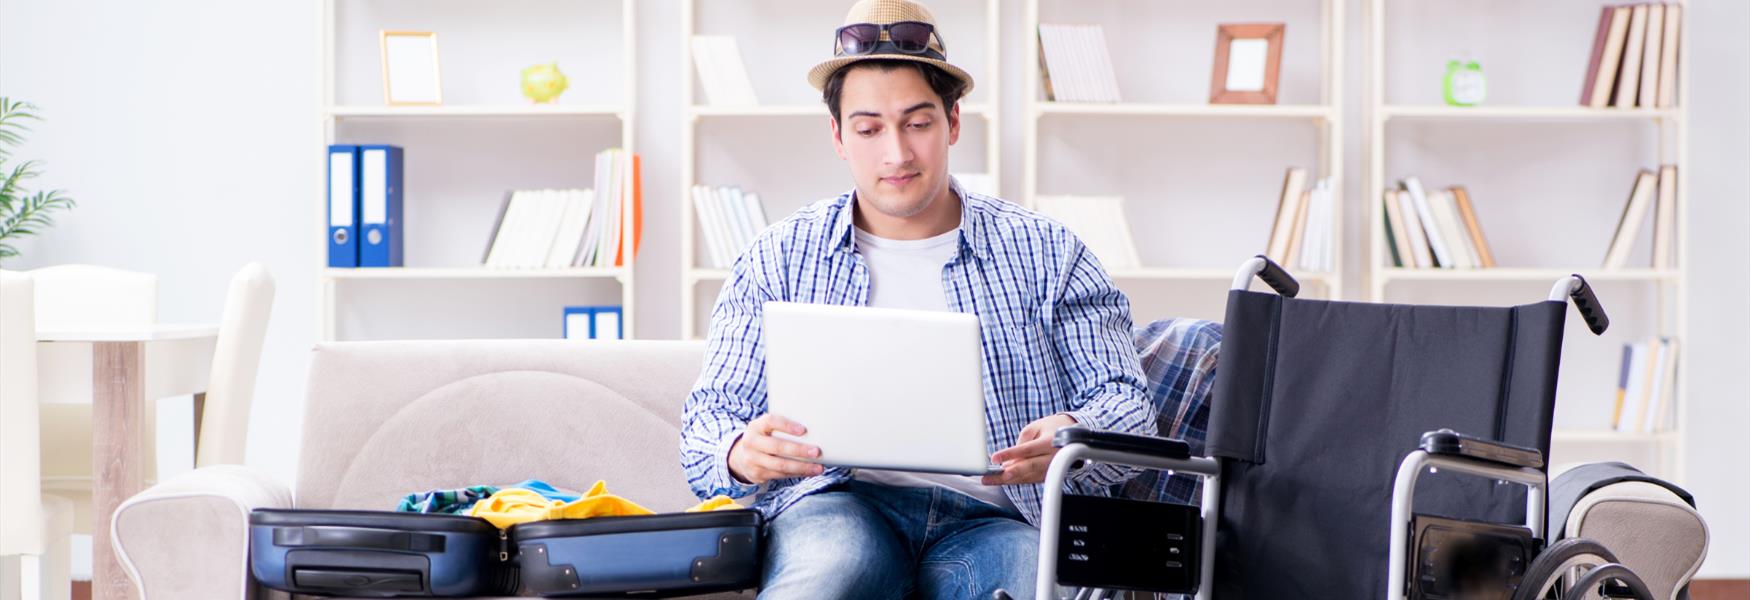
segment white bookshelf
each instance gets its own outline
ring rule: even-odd
[[[1343,79],[1344,1],[1136,4],[1058,0],[1025,0],[1022,50],[1017,59],[1023,72],[1022,189],[1018,200],[1032,207],[1040,194],[1122,195],[1144,268],[1110,270],[1114,281],[1129,295],[1137,322],[1173,316],[1221,319],[1220,297],[1242,259],[1263,252],[1273,223],[1284,171],[1293,166],[1307,168],[1309,181],[1329,177],[1336,206],[1329,225],[1334,240],[1331,272],[1315,273],[1288,267],[1303,284],[1305,297],[1339,299],[1343,289]],[[1039,69],[1039,23],[1102,24],[1124,102],[1108,104],[1046,101]],[[1286,23],[1278,105],[1208,104],[1214,39],[1221,23]],[[1158,167],[1135,170],[1117,165],[1075,182],[1060,174],[1109,158],[1111,162],[1159,161]],[[1207,144],[1219,149],[1204,157],[1197,149],[1176,151],[1124,144],[1131,138],[1158,140],[1163,145]],[[1260,154],[1245,148],[1248,138],[1270,147]],[[1109,143],[1135,153],[1106,155]],[[1179,216],[1198,222],[1193,228],[1174,222]],[[1174,245],[1161,239],[1183,236],[1191,240]],[[1220,204],[1245,207],[1237,210],[1218,209]]]
[[[709,311],[728,273],[727,266],[708,268],[690,190],[696,183],[717,186],[737,185],[760,194],[771,223],[816,200],[834,197],[853,186],[847,169],[833,154],[828,126],[829,112],[804,76],[813,65],[828,58],[833,31],[842,24],[846,4],[833,3],[742,0],[711,2],[683,0],[680,18],[681,95],[683,110],[680,181],[681,334],[684,339],[701,339],[708,330]],[[929,5],[946,37],[949,60],[972,73],[976,83],[971,95],[960,100],[962,128],[959,143],[951,150],[950,167],[954,173],[982,173],[1001,186],[1000,113],[994,99],[999,98],[1001,0],[933,0]],[[761,105],[748,107],[711,107],[698,87],[690,42],[695,34],[735,34],[750,30],[747,19],[781,14],[763,23],[757,41],[737,34],[740,50]],[[821,161],[785,166],[784,161],[816,159]],[[737,147],[724,140],[745,137]],[[766,156],[760,148],[782,150]],[[969,142],[983,146],[969,149]]]
[[[1363,0],[1365,58],[1363,203],[1368,300],[1380,302],[1447,297],[1489,298],[1480,304],[1528,304],[1543,299],[1547,285],[1576,272],[1593,284],[1612,321],[1611,332],[1595,338],[1573,312],[1566,325],[1551,454],[1552,464],[1586,460],[1623,460],[1680,483],[1684,478],[1688,347],[1679,350],[1673,430],[1617,433],[1609,425],[1622,343],[1669,335],[1687,347],[1688,172],[1687,131],[1689,24],[1685,22],[1679,52],[1676,108],[1590,108],[1576,105],[1598,15],[1598,3],[1542,3],[1502,5],[1499,10],[1386,0]],[[1409,174],[1421,177],[1425,186],[1466,185],[1501,267],[1485,269],[1422,269],[1393,267],[1383,227],[1383,193]],[[1599,268],[1635,170],[1664,164],[1678,165],[1675,268]],[[1461,51],[1489,53],[1481,60],[1491,96],[1479,107],[1436,105],[1444,60]],[[1458,179],[1431,180],[1416,167],[1435,169]],[[1540,53],[1542,61],[1518,61],[1518,57]],[[1650,247],[1649,234],[1640,234],[1639,247]],[[1572,71],[1572,80],[1545,75]],[[1638,251],[1630,264],[1647,265]]]
[[[310,237],[318,242],[317,339],[323,341],[378,337],[558,337],[564,305],[619,303],[627,338],[635,336],[634,268],[489,269],[480,264],[499,208],[509,190],[550,187],[593,187],[595,153],[614,146],[634,152],[637,41],[634,0],[539,0],[514,7],[414,0],[321,0],[318,4],[318,106],[320,173],[326,174],[325,148],[332,143],[387,143],[405,147],[404,200],[405,266],[390,268],[327,268],[326,228]],[[437,32],[445,102],[437,106],[387,106],[382,98],[377,35],[382,28]],[[551,104],[535,104],[521,97],[517,84],[521,67],[555,60],[569,80],[569,89]],[[321,224],[327,223],[326,180],[311,185],[312,205]],[[348,324],[379,320],[394,320],[396,325],[359,336]]]

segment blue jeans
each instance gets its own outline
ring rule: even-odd
[[[910,598],[990,599],[995,589],[1004,589],[1015,599],[1033,598],[1037,565],[1038,531],[1013,510],[1000,508],[953,491],[937,487],[901,488],[853,480],[806,497],[779,514],[768,526],[761,599]]]

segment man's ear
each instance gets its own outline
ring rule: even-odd
[[[960,110],[960,105],[957,100],[953,107],[948,110],[948,118],[950,123],[949,132],[949,144],[952,145],[956,143],[960,132],[961,119]]]
[[[833,143],[837,154],[842,161],[847,158],[842,141],[842,134],[838,120],[829,116],[829,120]]]

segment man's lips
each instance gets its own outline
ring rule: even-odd
[[[910,174],[908,175],[884,177],[881,180],[896,187],[904,185],[917,177],[917,174]]]

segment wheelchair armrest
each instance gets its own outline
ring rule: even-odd
[[[1449,429],[1425,432],[1421,438],[1420,448],[1430,454],[1467,458],[1502,467],[1542,469],[1545,465],[1542,453],[1536,449],[1524,447],[1462,434]]]
[[[1185,441],[1107,431],[1100,431],[1082,427],[1065,427],[1058,430],[1053,439],[1053,446],[1060,448],[1070,444],[1081,443],[1093,449],[1115,451],[1146,455],[1155,457],[1181,460],[1190,458],[1190,446]]]

